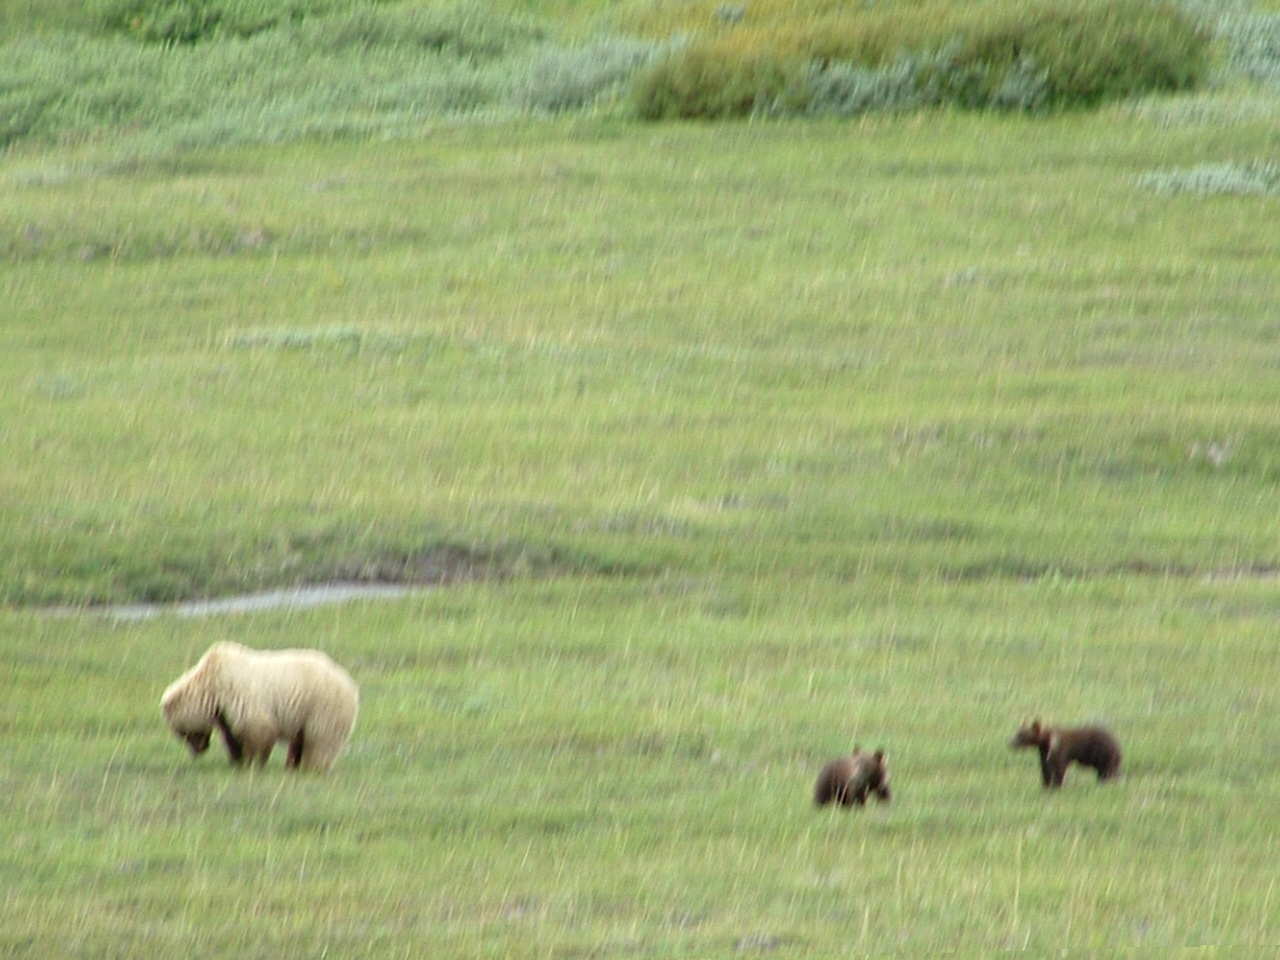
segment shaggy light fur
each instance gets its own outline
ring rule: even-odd
[[[236,643],[220,642],[211,647],[198,662],[165,690],[160,704],[168,725],[197,755],[207,750],[214,728],[222,734],[232,765],[264,765],[278,740],[290,744],[286,767],[326,772],[346,745],[358,713],[358,688],[346,671],[323,653],[315,650],[257,651]]]

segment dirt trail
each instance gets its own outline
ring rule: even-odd
[[[366,599],[394,599],[428,587],[421,586],[385,584],[348,583],[340,582],[245,594],[205,600],[160,604],[130,604],[75,608],[60,608],[54,612],[61,615],[94,615],[120,620],[142,620],[161,616],[198,617],[256,612],[281,609],[302,609]]]

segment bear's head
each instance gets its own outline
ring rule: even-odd
[[[869,784],[873,789],[882,785],[888,781],[888,773],[885,753],[883,749],[878,749],[873,752],[869,765]]]
[[[855,791],[866,789],[874,791],[882,789],[888,783],[888,772],[884,749],[877,749],[872,753],[859,752],[855,747],[854,762],[854,771],[850,781],[850,788]]]
[[[1047,729],[1043,727],[1039,719],[1027,723],[1023,723],[1010,741],[1009,746],[1014,749],[1026,747],[1039,746],[1047,740],[1048,734]]]
[[[183,740],[194,755],[200,755],[209,748],[213,725],[207,710],[203,708],[199,698],[193,695],[180,680],[168,688],[162,698],[161,705],[167,724],[179,739]]]

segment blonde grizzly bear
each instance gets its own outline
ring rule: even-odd
[[[347,672],[322,652],[311,650],[257,651],[233,642],[219,642],[210,647],[198,662],[165,690],[160,704],[169,727],[197,756],[208,749],[214,727],[221,731],[232,765],[265,765],[277,740],[288,743],[286,767],[326,772],[344,748],[355,723],[358,709],[358,688]]]

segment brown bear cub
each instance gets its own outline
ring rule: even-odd
[[[1118,742],[1108,730],[1100,727],[1058,728],[1042,726],[1038,719],[1020,727],[1010,742],[1010,748],[1037,747],[1039,752],[1042,777],[1044,788],[1058,788],[1062,786],[1067,766],[1073,762],[1094,768],[1100,781],[1106,781],[1117,775],[1122,756]]]
[[[892,799],[884,751],[878,748],[874,753],[865,753],[855,746],[851,755],[835,759],[824,766],[820,773],[814,789],[814,802],[818,807],[835,802],[845,807],[865,805],[868,795],[873,793],[881,803]]]

